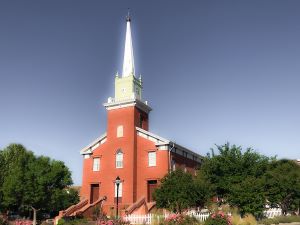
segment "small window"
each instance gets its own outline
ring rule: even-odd
[[[121,125],[117,127],[117,137],[123,137],[123,126]]]
[[[156,166],[156,152],[154,151],[152,152],[148,152],[148,164],[150,167],[155,166]]]
[[[122,183],[119,184],[119,189],[118,196],[119,198],[122,197]],[[115,182],[115,199],[117,196],[117,185]]]
[[[93,171],[100,171],[100,158],[93,158]]]
[[[116,168],[123,168],[123,152],[120,150],[118,150],[116,154]]]

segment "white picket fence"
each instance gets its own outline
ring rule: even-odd
[[[168,215],[168,214],[163,215],[149,214],[143,215],[131,214],[133,215],[128,215],[124,217],[123,216],[123,220],[130,222],[130,224],[152,224],[153,221],[160,222],[158,221],[162,221],[169,216]],[[208,218],[210,214],[208,213],[195,212],[197,213],[192,212],[194,213],[189,213],[187,214],[196,218],[196,219],[200,221],[204,221]]]
[[[283,215],[282,214],[282,212],[281,208],[270,208],[264,211],[264,216],[268,218],[273,218],[279,216]]]
[[[123,216],[123,220],[130,222],[130,224],[144,224],[151,225],[153,221],[160,222],[158,221],[162,221],[169,216],[168,215],[168,214],[163,215],[149,214],[143,215],[131,214],[133,215],[128,215],[124,217]],[[209,217],[210,213],[208,212],[195,211],[191,211],[187,213],[187,215],[195,217],[197,220],[201,221],[201,222],[206,220]],[[281,209],[279,208],[271,208],[264,211],[264,216],[268,218],[271,218],[282,215]]]
[[[210,213],[208,212],[199,212],[195,211],[197,212],[191,212],[193,213],[188,212],[187,214],[190,216],[195,217],[198,221],[202,221],[201,222],[206,220],[210,215]]]
[[[151,214],[141,215],[131,214],[133,215],[128,215],[124,217],[123,216],[123,220],[130,222],[130,224],[152,224],[153,220],[155,220],[159,221],[164,219],[164,216],[162,216]]]

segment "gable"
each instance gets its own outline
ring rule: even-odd
[[[85,147],[80,151],[80,154],[83,155],[92,154],[93,151],[101,145],[106,142],[107,138],[107,134],[106,133],[104,134]]]

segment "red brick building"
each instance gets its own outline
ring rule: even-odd
[[[81,195],[85,200],[71,210],[69,208],[69,215],[76,213],[90,214],[93,207],[99,203],[107,214],[115,214],[117,194],[115,180],[118,175],[121,179],[118,196],[120,213],[148,213],[155,205],[152,194],[159,183],[160,179],[169,172],[177,168],[181,168],[188,172],[195,173],[195,169],[201,164],[201,156],[190,150],[171,141],[149,132],[149,114],[151,110],[147,102],[142,100],[142,78],[135,78],[134,62],[130,24],[131,22],[128,16],[126,21],[127,25],[124,58],[122,76],[116,75],[115,80],[115,98],[108,98],[108,100],[104,105],[107,110],[107,132],[80,151],[83,156],[83,171]]]

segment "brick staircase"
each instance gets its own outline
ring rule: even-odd
[[[96,201],[92,203],[89,203],[88,199],[85,199],[76,204],[71,206],[65,210],[60,211],[58,216],[56,218],[55,216],[54,224],[57,224],[60,218],[67,217],[82,216],[81,215],[88,218],[92,218],[93,214],[94,208],[98,206],[100,210],[101,206],[102,208],[102,204],[106,199],[106,197],[101,197]]]

